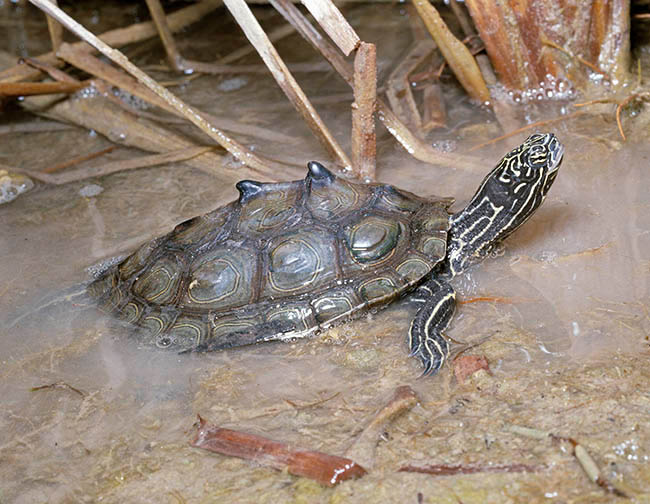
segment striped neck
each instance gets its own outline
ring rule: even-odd
[[[495,244],[504,239],[530,218],[544,200],[549,189],[555,179],[563,154],[563,147],[552,133],[531,135],[524,143],[507,154],[485,178],[473,197],[464,209],[450,217],[450,226],[448,234],[447,261],[448,269],[452,276],[465,270],[470,263],[484,258]]]

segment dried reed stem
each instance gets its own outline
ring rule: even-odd
[[[418,397],[410,386],[398,386],[392,397],[368,424],[357,438],[353,444],[346,452],[346,456],[354,460],[365,468],[369,470],[374,467],[376,446],[387,425],[400,415],[414,407],[418,401]]]
[[[329,0],[300,0],[302,2],[318,23],[346,56],[349,56],[352,51],[360,44],[360,39],[356,33],[336,6]]]
[[[425,162],[444,165],[478,172],[484,170],[482,163],[470,157],[457,154],[445,153],[436,150],[416,137],[399,119],[385,102],[377,98],[377,115],[387,129],[406,150],[417,159]],[[321,36],[304,15],[288,0],[268,0],[296,29],[332,66],[347,83],[354,88],[354,73],[352,68],[339,52]]]
[[[160,85],[126,58],[121,52],[107,45],[57,7],[51,5],[45,0],[29,0],[35,5],[57,19],[61,23],[136,78],[209,136],[246,165],[264,172],[269,172],[269,167],[263,161],[249,150],[212,125],[200,115],[198,111],[184,102]]]
[[[482,103],[489,101],[490,95],[477,64],[467,47],[452,34],[434,7],[426,0],[414,0],[414,4],[424,23],[450,67],[463,87],[472,98]]]
[[[61,44],[63,39],[63,27],[50,16],[46,16],[47,23],[53,51],[56,52]],[[52,4],[57,5],[57,0],[49,0]]]
[[[423,101],[422,130],[426,132],[432,129],[446,127],[446,107],[443,98],[442,90],[440,86],[437,82],[428,84],[423,90]]]
[[[352,106],[352,135],[351,142],[353,167],[358,177],[364,179],[375,180],[376,174],[376,143],[375,120],[377,74],[376,59],[376,48],[374,44],[361,42],[354,60],[354,96],[355,100]]]
[[[464,474],[489,473],[510,473],[521,472],[528,473],[537,472],[546,467],[540,466],[533,466],[525,464],[500,464],[496,465],[490,464],[479,464],[463,465],[457,464],[453,465],[443,464],[430,464],[432,465],[420,466],[408,465],[400,468],[398,472],[405,472],[420,473],[438,476],[442,476]]]
[[[304,118],[307,124],[331,155],[345,168],[351,168],[351,162],[338,143],[334,138],[304,93],[295,80],[247,5],[244,0],[223,0],[226,6],[238,23],[251,43],[256,49],[271,72],[276,81],[287,97]]]
[[[73,93],[86,86],[88,83],[52,82],[24,82],[10,83],[0,83],[0,96],[24,96],[48,94],[61,93]]]
[[[117,148],[118,148],[118,145],[112,145],[108,147],[94,152],[93,152],[57,163],[46,168],[42,170],[42,173],[51,174],[61,171],[67,168],[95,158],[100,157],[111,152]]]
[[[163,9],[159,0],[145,0],[166,52],[168,61],[171,67],[177,71],[183,71],[186,67],[183,59],[178,51],[170,29]]]
[[[102,41],[111,46],[118,47],[142,41],[158,35],[153,22],[145,22],[131,25],[128,27],[111,30],[99,36]],[[166,18],[172,32],[176,32],[197,21],[222,4],[222,0],[203,0],[203,1],[172,13]],[[21,64],[19,64],[0,72],[0,82],[17,82],[23,80],[33,80],[40,77],[40,72]],[[37,56],[39,61],[53,65],[62,65],[53,51]],[[85,42],[76,42],[76,46],[88,48]]]
[[[424,61],[428,58],[435,49],[435,43],[429,38],[415,42],[410,48],[406,55],[390,74],[387,83],[387,87],[386,94],[393,111],[409,128],[413,128],[419,131],[422,127],[422,120],[416,105],[409,79],[409,75]]]

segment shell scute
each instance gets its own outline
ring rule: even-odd
[[[339,219],[359,210],[365,206],[374,195],[373,187],[369,185],[359,184],[352,183],[341,178],[337,178],[333,181],[328,181],[322,184],[312,180],[308,190],[309,190],[305,205],[314,217],[325,221],[329,221]]]
[[[359,283],[357,288],[361,298],[370,305],[373,305],[393,298],[400,291],[404,284],[401,278],[390,270],[387,269],[378,274],[363,280]]]
[[[133,293],[146,301],[150,303],[159,305],[168,304],[176,299],[182,279],[183,269],[182,260],[176,255],[162,255],[150,265],[143,273],[139,274],[132,286]]]
[[[334,280],[336,276],[336,261],[334,237],[325,230],[317,229],[303,229],[280,236],[268,243],[268,265],[263,293],[263,297],[284,296],[291,294],[297,294],[312,291]]]
[[[391,256],[397,248],[401,234],[405,231],[404,224],[393,218],[375,215],[371,215],[362,218],[353,224],[346,227],[344,231],[345,240],[354,260],[360,263],[376,263],[385,260]]]
[[[223,310],[248,304],[254,296],[254,280],[257,268],[257,255],[255,251],[242,247],[223,245],[215,248],[197,257],[190,268],[187,288],[182,297],[181,305],[191,308]]]
[[[301,182],[278,184],[266,184],[266,186],[274,186],[273,190],[266,190],[257,197],[247,200],[241,207],[241,212],[237,226],[238,230],[242,235],[256,237],[297,225],[301,219],[297,207],[297,199],[301,196],[303,187]]]
[[[339,321],[352,313],[357,308],[365,302],[359,296],[351,285],[328,290],[312,298],[311,302],[316,320],[322,327],[325,327]]]

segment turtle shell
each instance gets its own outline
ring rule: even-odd
[[[335,176],[319,163],[311,162],[305,180],[280,183],[238,182],[239,199],[208,213],[179,224],[171,233],[146,243],[125,260],[103,273],[88,289],[100,302],[100,306],[126,321],[141,327],[158,346],[182,349],[214,350],[264,341],[299,337],[386,304],[422,280],[446,254],[449,199],[426,199],[388,185],[355,183]]]

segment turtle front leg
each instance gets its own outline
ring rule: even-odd
[[[453,289],[447,282],[432,278],[418,288],[415,295],[419,298],[424,298],[424,303],[415,315],[409,330],[409,339],[410,355],[418,357],[422,361],[424,369],[423,376],[435,374],[441,368],[449,353],[449,345],[442,333],[449,323],[454,313],[455,307],[455,293]]]

